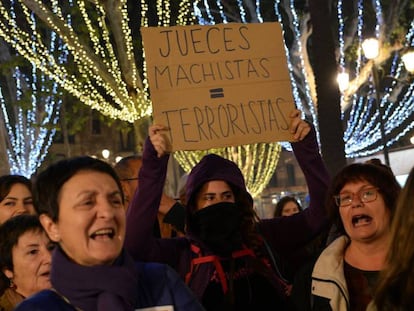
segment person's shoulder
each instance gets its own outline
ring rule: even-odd
[[[68,303],[64,298],[53,290],[43,290],[38,293],[29,297],[23,301],[16,307],[15,311],[38,311],[51,310],[68,311],[72,311],[77,310],[73,306]]]
[[[139,274],[140,274],[141,278],[147,279],[159,279],[166,276],[172,269],[168,265],[160,263],[150,262],[136,262],[135,264]]]
[[[153,290],[158,290],[162,288],[173,288],[180,285],[181,280],[179,276],[175,270],[166,264],[150,262],[151,263],[136,262],[136,266],[139,274],[138,280],[147,288]]]

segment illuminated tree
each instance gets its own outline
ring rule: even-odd
[[[13,1],[3,0],[0,7],[0,35],[19,53],[30,61],[67,91],[78,98],[85,104],[109,117],[134,123],[138,140],[143,141],[144,135],[141,124],[151,115],[151,104],[145,69],[145,60],[139,34],[139,26],[166,26],[192,24],[195,20],[192,14],[192,1],[141,1],[140,6],[134,1],[119,0],[89,1],[75,0],[66,2],[30,0]],[[263,190],[276,166],[280,148],[278,144],[264,145],[257,144],[244,147],[244,156],[248,160],[242,168],[247,180],[251,180],[250,188],[255,189],[259,180]],[[34,40],[29,40],[34,29],[50,29],[59,36],[69,54],[67,62],[62,63],[50,52],[42,36],[38,35]],[[179,158],[197,156],[202,153],[184,153],[175,155]],[[179,161],[187,171],[191,169],[183,161]],[[228,153],[223,149],[223,155],[234,152],[231,146]],[[36,54],[31,48],[36,45]],[[263,174],[262,167],[266,168],[267,172]],[[261,175],[253,178],[255,174]]]
[[[20,174],[29,178],[41,164],[46,156],[56,130],[61,102],[61,91],[56,84],[43,74],[39,73],[34,65],[26,64],[19,66],[12,64],[2,63],[0,82],[0,112],[2,140],[2,144],[5,148],[6,160],[9,170],[2,173]],[[3,41],[0,44],[3,58],[9,58],[11,62],[14,61]]]
[[[54,1],[23,0],[19,2],[15,1],[3,1],[0,7],[1,18],[0,25],[0,35],[16,50],[70,93],[77,97],[85,104],[107,116],[132,123],[151,114],[151,104],[148,93],[148,86],[144,73],[145,63],[138,61],[143,59],[142,55],[143,51],[139,45],[134,47],[133,41],[140,39],[132,37],[132,32],[139,28],[139,24],[147,25],[152,12],[152,7],[144,2],[141,3],[140,14],[134,21],[130,20],[128,13],[128,4],[126,0],[114,1],[66,1],[62,2]],[[50,54],[43,37],[38,36],[34,43],[30,38],[30,31],[38,27],[51,29],[62,39],[69,54],[69,61],[65,63],[60,62]],[[167,25],[171,22],[169,13],[170,7],[167,0],[163,3],[157,1],[157,10],[165,10],[166,14],[158,21],[158,25]],[[188,1],[183,1],[179,8],[179,21],[183,24],[189,22],[185,18]],[[20,15],[32,16],[33,18],[19,19],[15,17]],[[37,46],[36,53],[32,52],[31,44]],[[17,13],[10,15],[10,7]]]
[[[66,90],[85,104],[112,118],[134,123],[136,130],[151,114],[150,91],[146,80],[145,63],[139,32],[139,26],[167,26],[197,23],[204,24],[235,22],[257,22],[280,21],[283,25],[294,98],[297,105],[314,123],[318,129],[317,88],[314,77],[312,54],[307,50],[319,48],[312,44],[312,32],[309,9],[305,1],[283,0],[266,1],[262,0],[203,0],[184,1],[152,0],[131,1],[123,0],[70,0],[66,1],[48,0],[2,0],[0,6],[0,35],[17,51]],[[378,127],[378,116],[373,104],[373,90],[369,75],[371,63],[366,61],[360,53],[360,44],[369,29],[385,44],[382,54],[385,74],[401,79],[406,73],[401,65],[400,56],[396,51],[402,47],[413,46],[412,1],[366,1],[362,0],[344,1],[327,1],[333,14],[326,21],[327,25],[333,25],[332,30],[336,40],[336,57],[339,70],[349,70],[351,78],[350,86],[341,98],[342,116],[345,127],[345,150],[347,157],[357,157],[371,154],[381,149]],[[389,147],[413,128],[413,85],[402,85],[396,80],[385,91],[381,105],[386,106],[386,131]],[[63,63],[50,51],[42,35],[32,38],[33,29],[52,29],[62,41],[69,54],[67,62]],[[138,138],[142,141],[145,134],[137,130]]]

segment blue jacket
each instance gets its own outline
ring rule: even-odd
[[[165,265],[153,263],[137,263],[136,266],[139,274],[137,291],[138,293],[138,303],[134,306],[136,311],[144,308],[166,306],[172,306],[174,311],[203,311],[202,307],[191,292],[172,269]],[[44,290],[30,297],[29,297],[17,306],[16,311],[78,311],[65,297],[53,290]],[[81,310],[84,311],[93,311],[91,310]]]

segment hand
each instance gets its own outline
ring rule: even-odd
[[[171,153],[172,147],[169,139],[165,132],[169,130],[169,128],[165,126],[157,124],[156,124],[149,126],[149,137],[154,147],[157,152],[157,157],[162,157],[163,155]]]
[[[176,202],[173,198],[164,193],[163,192],[161,199],[159,208],[159,212],[164,215],[165,215],[169,212],[172,207]]]
[[[311,128],[309,123],[301,119],[301,111],[296,109],[290,114],[291,121],[290,126],[290,131],[293,135],[293,142],[297,142],[303,140],[307,135],[310,132]]]

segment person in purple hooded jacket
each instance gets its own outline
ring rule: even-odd
[[[286,306],[287,287],[277,267],[277,257],[292,253],[304,246],[324,229],[328,225],[323,205],[325,195],[330,179],[319,152],[314,129],[300,118],[300,111],[294,110],[290,116],[290,130],[292,134],[292,147],[307,180],[311,200],[309,208],[294,216],[262,220],[256,217],[253,207],[253,200],[246,187],[242,173],[235,163],[214,154],[208,154],[194,167],[188,177],[186,185],[186,237],[171,239],[157,239],[152,236],[152,224],[156,216],[165,180],[170,147],[164,126],[154,124],[149,131],[149,138],[145,144],[143,155],[143,165],[139,173],[140,187],[134,198],[127,215],[127,226],[125,246],[136,260],[164,262],[174,267],[191,288],[207,310],[284,310]]]

